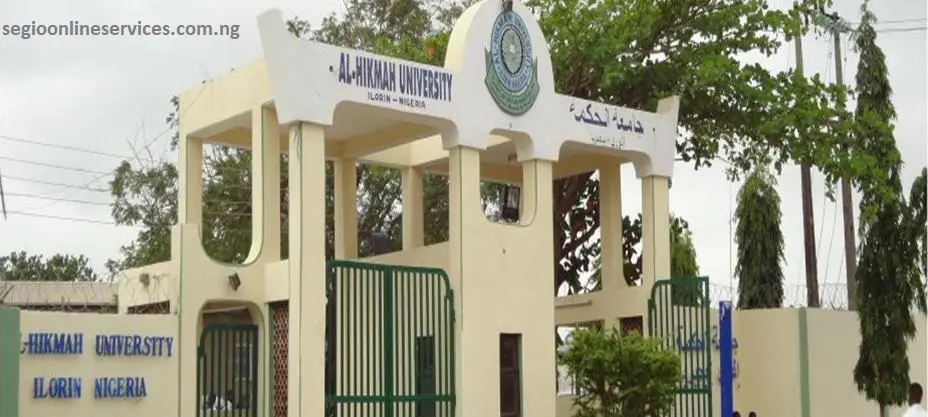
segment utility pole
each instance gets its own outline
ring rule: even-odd
[[[849,310],[856,311],[856,250],[854,220],[854,214],[851,183],[849,175],[843,174],[841,181],[845,255],[846,271],[846,284]],[[836,71],[836,81],[839,86],[843,86],[843,64],[842,62],[840,32],[836,30],[833,32],[834,40]]]
[[[5,198],[3,188],[3,183],[2,174],[0,174],[0,209],[2,209],[3,220],[7,220],[7,215],[5,203]]]
[[[849,175],[843,174],[841,181],[844,240],[845,251],[846,283],[848,302],[848,309],[852,311],[856,310],[856,250],[852,190]],[[836,83],[840,86],[844,86],[843,73],[843,60],[841,52],[841,33],[848,33],[853,38],[855,31],[847,22],[841,19],[837,13],[826,14],[820,10],[813,15],[813,23],[828,30],[834,37],[834,48]],[[843,102],[838,104],[843,107]]]
[[[815,250],[814,220],[811,184],[811,167],[807,159],[803,159],[800,164],[801,174],[801,188],[805,265],[807,293],[807,307],[812,308],[820,308],[819,288],[817,274],[817,258]],[[795,48],[796,56],[796,70],[799,75],[803,76],[802,30],[804,25],[801,25],[796,38]],[[802,11],[804,20],[806,15]]]

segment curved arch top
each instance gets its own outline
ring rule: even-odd
[[[672,175],[679,103],[677,98],[664,99],[656,114],[584,100],[556,93],[549,48],[540,27],[529,9],[517,1],[513,1],[511,10],[506,10],[498,0],[483,0],[469,7],[461,16],[453,29],[443,67],[430,66],[300,39],[288,33],[281,11],[271,10],[259,16],[258,22],[271,90],[281,125],[300,121],[331,126],[336,105],[343,102],[354,102],[405,113],[412,119],[423,116],[443,121],[443,143],[445,148],[460,146],[486,149],[490,132],[509,132],[531,139],[516,142],[518,160],[539,159],[557,161],[563,143],[574,142],[610,149],[632,160],[640,177],[655,175],[668,177]]]

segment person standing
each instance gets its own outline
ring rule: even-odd
[[[917,383],[912,383],[909,388],[908,399],[909,408],[904,413],[902,417],[926,417],[926,408],[921,404],[923,397],[923,390],[921,385]]]

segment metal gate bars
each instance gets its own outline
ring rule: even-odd
[[[224,417],[257,417],[258,357],[258,329],[257,325],[237,324],[216,324],[206,326],[201,334],[197,351],[197,416]]]
[[[384,265],[338,260],[327,262],[326,292],[327,300],[326,317],[325,398],[327,417],[362,417],[373,416],[396,417],[454,417],[454,312],[452,291],[446,273],[439,269]]]
[[[712,372],[711,357],[709,282],[707,277],[680,277],[657,281],[652,288],[648,304],[648,327],[650,337],[662,340],[665,347],[678,351],[681,359],[683,377],[675,390],[675,402],[672,413],[673,417],[712,417],[712,386],[716,375]]]

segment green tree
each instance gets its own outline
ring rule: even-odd
[[[679,157],[697,167],[709,166],[719,155],[732,162],[730,173],[733,177],[750,170],[755,161],[772,154],[776,170],[792,160],[809,159],[832,179],[852,165],[834,135],[821,129],[822,122],[839,114],[832,104],[842,96],[842,88],[824,85],[817,77],[803,78],[792,72],[773,74],[758,65],[743,65],[735,57],[746,52],[759,52],[770,56],[782,46],[780,34],[793,34],[799,29],[799,11],[784,12],[771,9],[765,1],[715,0],[693,0],[648,4],[627,0],[609,0],[598,2],[532,0],[527,3],[534,10],[549,43],[558,92],[629,107],[653,110],[659,98],[671,94],[682,95],[681,119],[682,133],[678,146]],[[452,19],[462,8],[461,2],[355,0],[347,2],[346,13],[329,17],[316,32],[319,40],[341,38],[344,44],[434,65],[442,62]],[[555,181],[555,226],[556,268],[555,291],[566,284],[570,291],[580,290],[579,275],[590,271],[599,251],[592,241],[600,222],[591,206],[598,206],[597,181],[591,172]],[[393,7],[404,11],[414,18],[395,26],[379,24],[395,14]],[[818,8],[825,1],[804,1],[799,6],[804,9]],[[293,19],[290,26],[308,28],[308,23]],[[419,20],[424,10],[432,14],[427,24]],[[847,123],[833,126],[834,130],[848,129]],[[870,166],[857,164],[855,174]]]
[[[699,270],[696,253],[692,238],[692,233],[689,228],[689,224],[684,219],[671,215],[671,235],[670,239],[671,247],[671,277],[695,277],[699,275]]]
[[[832,177],[850,166],[858,171],[869,169],[867,164],[851,164],[834,135],[821,129],[822,122],[838,115],[832,104],[844,90],[791,73],[772,74],[758,65],[742,65],[735,57],[750,51],[772,56],[781,46],[782,34],[793,34],[798,28],[798,12],[773,11],[764,0],[683,0],[670,3],[647,4],[630,0],[594,2],[535,0],[527,3],[533,8],[550,45],[558,92],[633,108],[654,110],[658,99],[672,93],[682,96],[678,156],[697,168],[711,165],[720,156],[731,162],[731,176],[748,171],[759,157],[772,154],[776,170],[789,162],[807,158]],[[333,14],[316,29],[295,17],[287,23],[294,34],[322,41],[431,64],[442,64],[452,23],[470,1],[416,0],[348,0],[344,13]],[[555,239],[555,291],[566,285],[569,291],[580,290],[579,276],[592,271],[592,260],[600,255],[594,239],[600,221],[592,208],[598,207],[598,182],[590,172],[554,182]],[[443,241],[447,234],[447,186],[445,178],[437,176],[425,180],[426,242]],[[386,217],[373,216],[373,224],[389,230],[395,246],[400,214],[384,208],[390,207],[388,197],[361,201],[378,201]],[[825,0],[803,0],[801,7],[816,7]],[[399,176],[394,171],[384,180],[396,185]],[[830,125],[831,129],[846,129],[845,124]]]
[[[779,196],[776,189],[776,179],[765,167],[760,166],[749,175],[739,191],[737,198],[735,242],[737,246],[737,261],[735,273],[739,281],[738,309],[778,308],[782,306],[784,296],[783,285],[784,276],[781,262],[783,258],[784,242],[781,226],[782,215]]]
[[[925,288],[918,270],[919,261],[924,258],[918,253],[919,237],[912,210],[904,199],[900,175],[902,161],[894,139],[892,121],[895,117],[884,54],[876,43],[875,18],[866,1],[862,7],[862,19],[857,36],[856,45],[860,55],[856,79],[858,93],[856,114],[858,125],[855,138],[861,150],[871,156],[882,169],[879,175],[860,179],[857,183],[861,191],[860,257],[856,274],[858,313],[861,337],[858,360],[852,373],[858,388],[868,399],[878,403],[881,411],[887,406],[903,404],[907,397],[910,365],[907,354],[908,341],[916,335],[916,323],[913,315],[916,305],[922,312],[926,311]]]
[[[77,256],[65,254],[57,254],[47,258],[40,255],[30,255],[23,251],[18,251],[5,256],[0,256],[0,280],[5,281],[60,281],[64,282],[85,281],[98,281],[98,276],[90,265],[89,259],[83,255]]]
[[[635,331],[623,336],[618,329],[578,329],[573,332],[569,346],[560,354],[559,362],[566,367],[568,376],[572,379],[579,394],[574,400],[574,417],[656,417],[666,415],[673,406],[675,388],[682,378],[681,360],[677,352],[663,348],[659,340],[645,338]]]
[[[110,187],[114,202],[112,213],[117,224],[138,226],[142,229],[133,241],[120,249],[120,257],[107,261],[107,268],[112,274],[120,270],[168,260],[170,256],[170,230],[177,220],[177,189],[178,173],[174,163],[139,156],[135,161],[123,161]],[[203,240],[205,251],[218,261],[235,263],[244,261],[251,245],[251,155],[249,151],[220,146],[211,146],[204,151],[203,208]],[[348,12],[355,23],[327,19],[320,30],[312,31],[308,23],[295,19],[288,23],[293,34],[335,44],[370,49],[376,47],[376,40],[393,33],[422,34],[427,29],[423,20],[415,20],[425,12],[409,12],[408,5],[414,3],[388,2],[377,5],[368,2],[359,4]],[[359,164],[357,171],[358,203],[359,256],[369,256],[373,251],[368,238],[372,232],[384,232],[390,237],[391,249],[401,248],[402,212],[396,208],[401,199],[401,173],[396,169]],[[423,179],[425,243],[430,244],[448,240],[448,181],[440,175],[426,174]],[[328,163],[326,169],[326,259],[334,258],[334,181],[332,164]],[[286,155],[282,155],[281,174],[282,256],[287,258],[287,191],[288,177]],[[172,131],[171,149],[175,150],[179,144],[177,128],[181,112],[178,96],[171,98],[171,111],[165,122]],[[393,16],[388,25],[374,24],[372,11],[379,16]],[[497,189],[485,186],[484,193],[488,202]],[[427,51],[422,51],[419,58],[428,59]],[[403,45],[388,46],[397,49]],[[449,10],[456,10],[453,4]]]
[[[917,239],[919,247],[918,251],[920,255],[919,264],[920,273],[924,278],[928,273],[928,196],[925,195],[928,190],[928,168],[923,168],[920,174],[914,181],[911,188],[909,202],[913,231]]]
[[[695,248],[692,239],[692,232],[687,221],[672,214],[670,214],[671,277],[695,277],[699,275],[699,270]],[[642,270],[641,266],[642,260],[637,248],[641,243],[641,215],[639,214],[633,223],[627,215],[623,220],[623,264],[624,278],[627,284],[632,285],[641,280]],[[593,260],[593,272],[584,289],[574,290],[573,292],[597,290],[601,288],[601,256]]]

